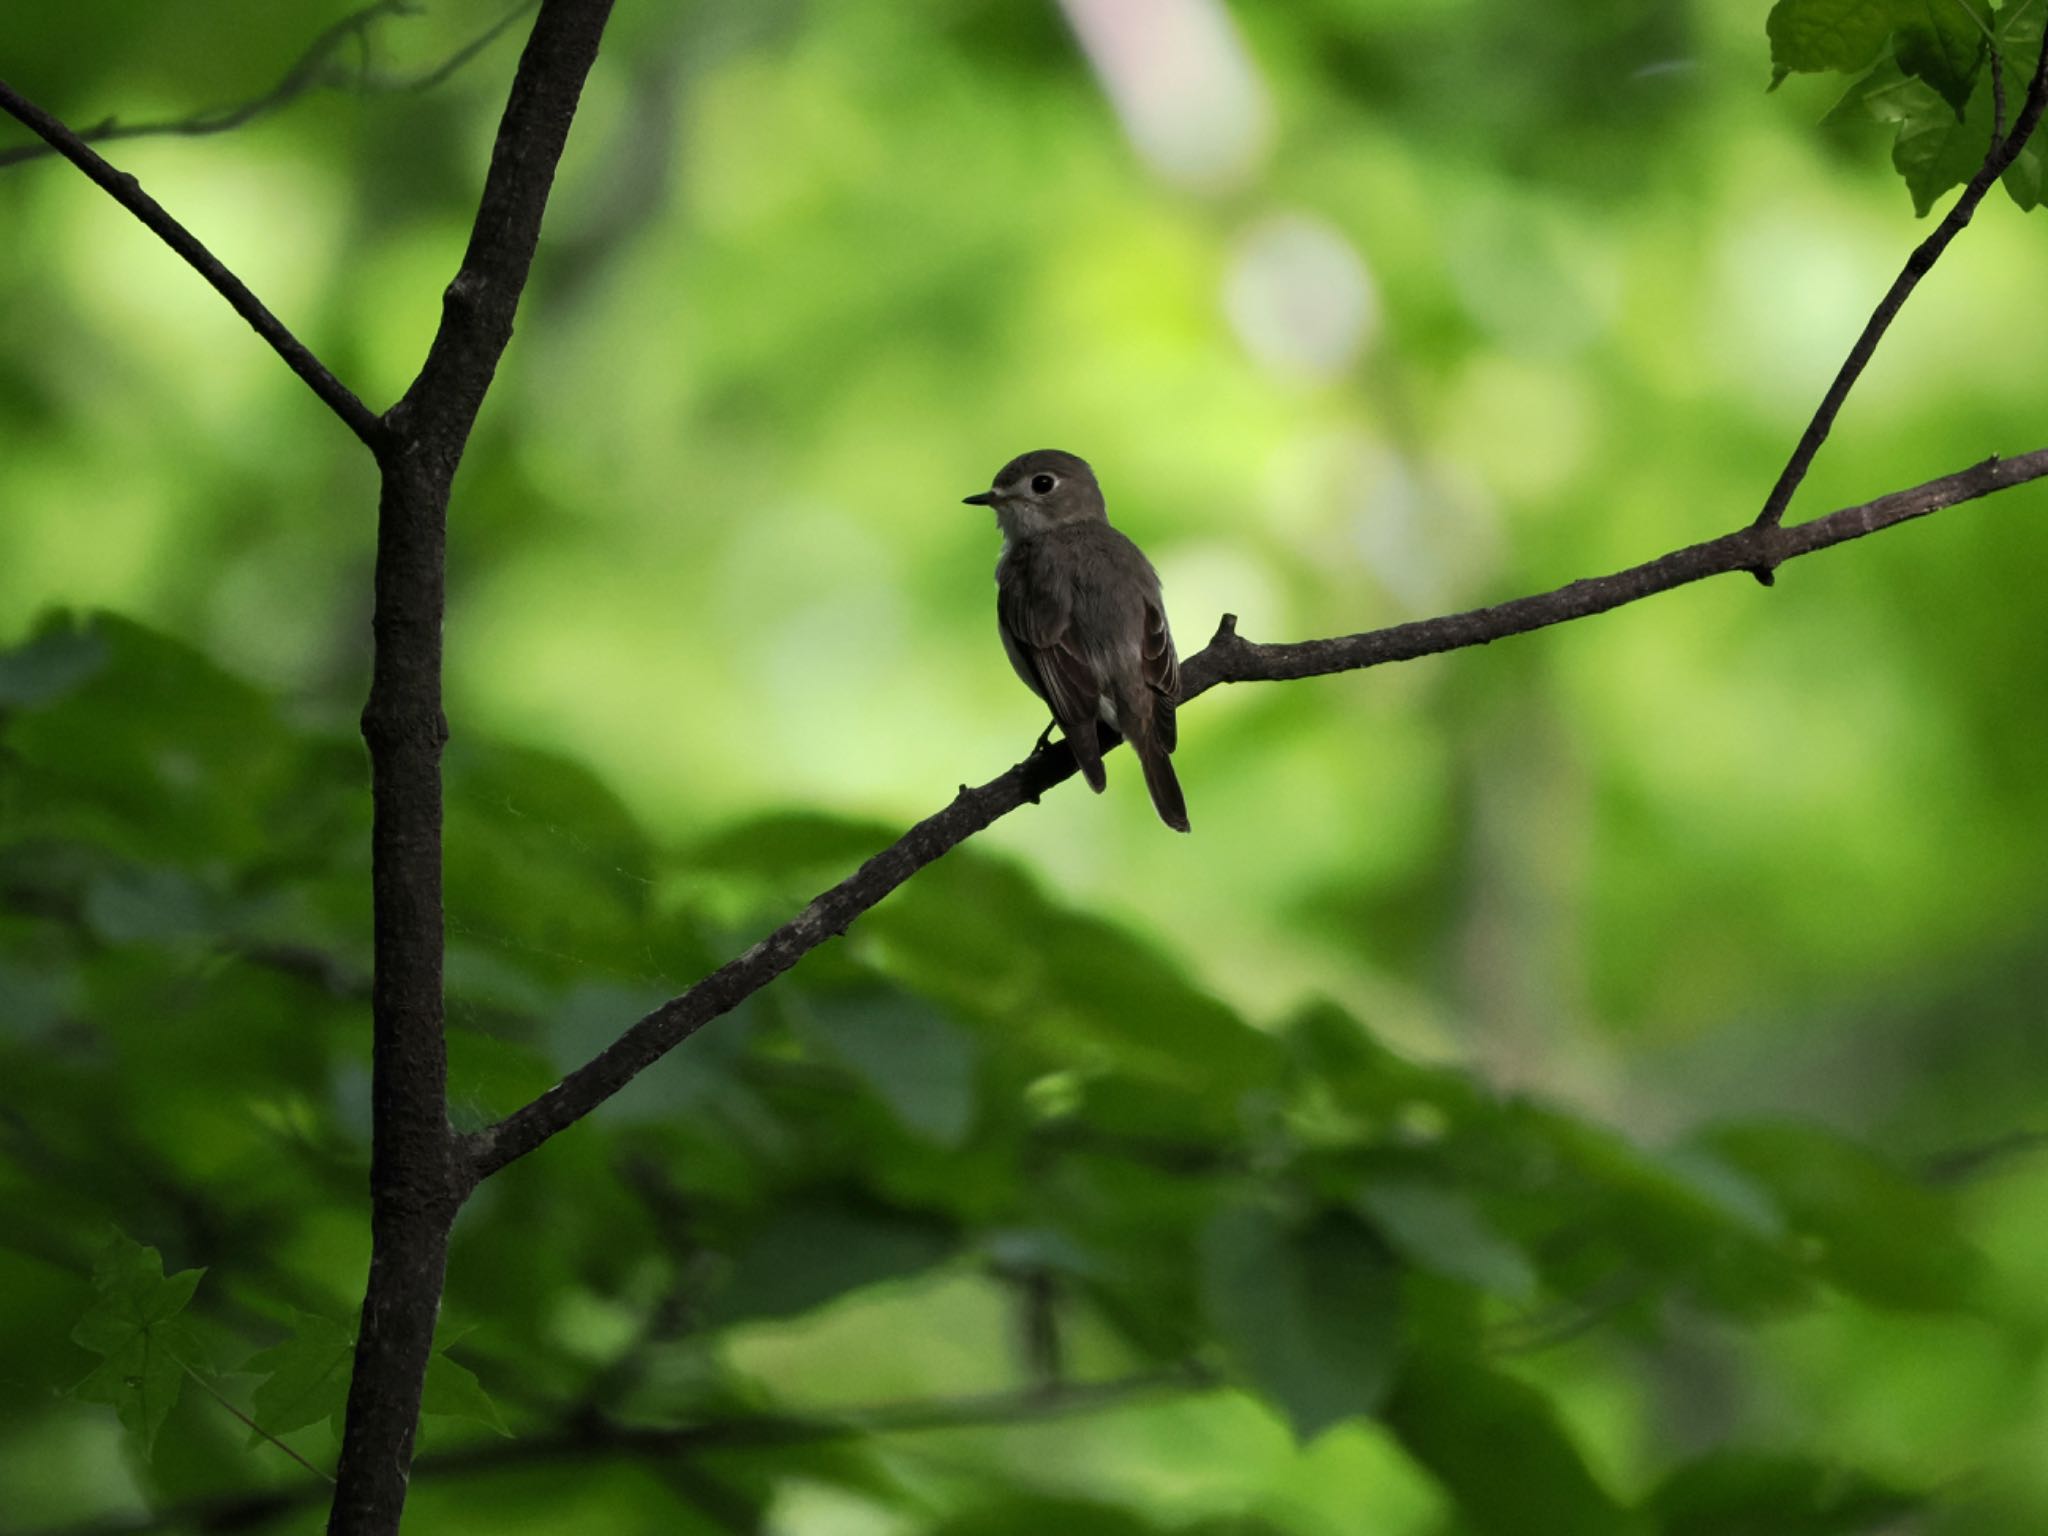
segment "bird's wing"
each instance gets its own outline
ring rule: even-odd
[[[1092,722],[1096,717],[1100,690],[1094,671],[1071,641],[1072,594],[1055,584],[1036,579],[1030,562],[1019,561],[999,588],[998,617],[1006,641],[1031,667],[1037,686],[1063,727],[1070,722]]]
[[[1019,671],[1049,705],[1090,784],[1098,788],[1102,774],[1096,734],[1101,686],[1091,665],[1073,643],[1071,628],[1073,593],[1060,583],[1046,580],[1039,563],[1027,557],[1006,559],[998,580],[998,619],[1005,645]]]
[[[1141,657],[1143,680],[1153,695],[1153,718],[1158,739],[1167,752],[1172,752],[1177,744],[1176,706],[1180,695],[1179,667],[1176,653],[1162,604],[1156,594],[1145,602]]]

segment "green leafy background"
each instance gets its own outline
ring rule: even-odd
[[[2027,488],[1785,569],[1774,591],[1731,580],[1506,645],[1338,680],[1216,692],[1187,713],[1180,761],[1196,834],[1166,834],[1119,756],[1102,799],[1068,786],[972,842],[474,1199],[458,1225],[410,1515],[418,1530],[1778,1536],[2045,1529],[2044,969],[2043,493]],[[1939,6],[1528,6],[1234,5],[1223,45],[1252,104],[1220,156],[1190,170],[1050,6],[702,3],[621,9],[573,138],[520,328],[464,465],[452,513],[447,844],[452,1113],[466,1127],[512,1109],[949,796],[1015,760],[1042,724],[992,634],[987,518],[956,503],[1022,447],[1082,450],[1160,569],[1187,652],[1230,610],[1254,639],[1339,633],[1548,587],[1735,527],[1751,513],[1932,200],[1976,169],[1991,124],[1982,30]],[[327,1469],[367,1254],[367,804],[359,740],[375,483],[362,453],[204,287],[72,171],[44,162],[0,173],[0,1530],[304,1530],[326,1489],[214,1397]],[[482,3],[382,17],[321,90],[230,136],[116,150],[375,405],[407,383],[460,250],[515,44],[503,39],[430,91],[396,90],[491,24]],[[1793,513],[1812,514],[2043,441],[2041,229],[1995,199],[1894,326]],[[78,1],[10,26],[0,73],[75,122],[171,115],[260,94],[340,7]],[[1986,15],[2016,104],[2040,28],[2037,2]],[[2006,184],[2029,207],[2040,181],[2031,149]]]

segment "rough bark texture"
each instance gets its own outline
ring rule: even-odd
[[[535,251],[546,203],[584,80],[595,59],[612,0],[548,0],[536,20],[507,101],[468,250],[444,297],[443,319],[418,379],[383,421],[372,690],[361,722],[373,769],[374,1025],[371,1193],[373,1256],[361,1319],[329,1531],[335,1536],[388,1536],[399,1528],[453,1219],[471,1185],[447,1123],[442,978],[441,750],[447,734],[441,694],[447,508],[454,475],[504,348]]]

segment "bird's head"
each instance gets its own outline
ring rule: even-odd
[[[1035,450],[1014,458],[996,473],[990,489],[964,498],[964,504],[991,507],[1004,534],[1009,538],[1028,538],[1052,528],[1078,522],[1107,520],[1103,497],[1090,465],[1079,457],[1061,450]]]

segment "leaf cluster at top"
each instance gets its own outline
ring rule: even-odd
[[[1776,84],[1793,72],[1834,72],[1855,77],[1828,122],[1873,121],[1895,127],[1893,162],[1923,216],[1947,189],[1966,183],[1983,166],[1998,127],[1991,60],[1998,59],[2005,98],[2004,133],[2010,131],[2041,56],[2048,9],[2040,0],[2010,0],[1993,7],[1980,0],[1776,0],[1767,21]],[[2044,162],[2039,140],[2030,137],[2001,179],[2014,203],[2028,211],[2041,202]]]

